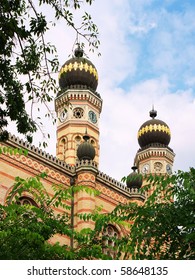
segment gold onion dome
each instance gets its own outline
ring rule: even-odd
[[[77,156],[79,159],[80,160],[93,160],[95,156],[95,149],[91,143],[89,143],[89,140],[90,138],[87,134],[83,136],[84,142],[80,144],[77,150]]]
[[[145,122],[140,128],[138,132],[138,142],[141,148],[143,148],[147,146],[155,146],[160,144],[160,145],[164,146],[168,146],[171,138],[171,134],[170,129],[166,123],[158,119],[154,119],[157,115],[157,110],[156,112],[153,108],[150,112],[150,116],[152,119]]]
[[[96,69],[92,62],[86,58],[83,57],[84,52],[83,51],[79,45],[75,50],[74,53],[74,57],[65,62],[64,64],[61,68],[59,75],[59,83],[61,90],[73,88],[74,89],[89,89],[95,92],[97,88],[98,82],[98,74]]]
[[[137,188],[139,189],[142,185],[142,175],[136,172],[137,168],[138,167],[134,166],[132,168],[133,172],[128,175],[127,178],[126,184],[128,188]]]

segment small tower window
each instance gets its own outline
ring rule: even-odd
[[[81,138],[82,140],[81,136],[76,136],[75,139],[75,156],[78,161],[77,154],[77,150],[79,146],[81,143]]]
[[[66,156],[66,152],[68,147],[67,146],[67,140],[64,138],[62,138],[59,143],[58,150],[58,155],[61,160],[65,160]]]

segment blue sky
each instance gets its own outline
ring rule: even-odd
[[[100,73],[99,89],[104,101],[104,107],[101,119],[101,167],[118,180],[130,170],[136,152],[139,147],[137,141],[137,132],[142,123],[149,118],[148,113],[153,103],[158,112],[158,117],[163,120],[170,126],[172,133],[172,139],[170,145],[176,153],[174,168],[188,170],[189,166],[194,166],[195,150],[194,146],[195,134],[195,33],[195,1],[164,1],[150,0],[116,1],[96,1],[92,12],[99,27],[101,36],[101,46],[102,56],[100,60],[94,58]]]
[[[183,89],[187,88],[193,79],[194,75],[195,53],[195,24],[194,20],[195,10],[195,5],[190,1],[127,1],[128,18],[123,24],[123,28],[125,43],[129,44],[129,48],[133,50],[137,56],[136,63],[136,67],[134,72],[127,71],[127,75],[120,85],[126,89],[133,83],[148,79],[155,78],[163,75],[168,76],[168,78],[173,90],[177,90],[178,86]]]
[[[142,123],[149,119],[149,112],[153,103],[158,113],[158,118],[166,122],[170,127],[172,134],[170,146],[176,154],[174,170],[181,169],[185,170],[194,165],[195,153],[195,2],[187,0],[107,0],[96,0],[90,8],[85,4],[85,8],[92,16],[99,28],[101,45],[100,47],[101,57],[96,54],[88,53],[89,58],[95,64],[99,74],[99,81],[98,90],[103,100],[103,108],[100,120],[100,170],[109,175],[119,180],[131,171],[135,155],[139,147],[137,140],[137,132]],[[56,45],[61,66],[67,60],[72,48],[75,39],[74,32],[61,22],[48,34],[48,40]],[[47,151],[55,155],[55,127],[49,126],[46,120],[45,130],[51,134],[51,138]],[[50,108],[54,110],[53,103]]]

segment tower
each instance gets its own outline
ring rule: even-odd
[[[84,54],[83,50],[79,47],[75,50],[74,55],[72,58],[65,62],[60,71],[59,78],[60,91],[55,99],[55,108],[57,115],[57,149],[56,153],[58,158],[65,161],[67,164],[75,165],[78,159],[77,156],[77,149],[82,140],[86,130],[90,137],[90,142],[95,148],[95,161],[97,165],[99,162],[99,120],[102,107],[102,100],[100,96],[96,91],[98,83],[98,74],[96,69],[92,62],[83,56]]]
[[[138,141],[140,148],[137,153],[135,157],[135,165],[137,166],[140,173],[145,174],[149,173],[156,174],[167,174],[165,173],[171,174],[175,155],[172,149],[168,146],[171,138],[171,134],[170,129],[166,123],[158,119],[156,119],[157,113],[153,108],[150,112],[151,119],[143,123],[140,128],[138,132]]]

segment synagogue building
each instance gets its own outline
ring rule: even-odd
[[[74,229],[79,230],[88,227],[93,227],[93,222],[80,220],[75,214],[92,213],[96,207],[102,206],[102,213],[109,213],[119,204],[125,204],[131,201],[141,204],[143,204],[147,196],[139,191],[144,184],[139,176],[134,176],[139,173],[144,174],[152,173],[153,174],[171,174],[173,166],[175,154],[169,145],[171,138],[171,133],[167,124],[163,121],[157,118],[157,112],[153,109],[149,112],[150,118],[138,127],[138,136],[139,149],[135,155],[134,164],[132,171],[129,176],[133,180],[128,180],[126,184],[120,182],[99,170],[99,158],[101,157],[99,143],[99,126],[100,118],[103,102],[101,95],[97,92],[98,80],[98,73],[96,68],[90,60],[84,57],[83,50],[78,47],[74,52],[74,56],[63,64],[59,73],[59,80],[60,90],[55,99],[55,109],[57,117],[57,122],[56,133],[57,137],[56,148],[56,155],[52,155],[10,134],[8,141],[0,145],[15,148],[28,150],[28,154],[11,154],[4,151],[0,156],[0,203],[5,205],[5,200],[13,186],[14,181],[16,176],[27,178],[46,172],[48,176],[43,179],[43,184],[47,189],[49,194],[52,195],[52,190],[51,186],[54,184],[60,184],[67,188],[73,185],[82,185],[98,190],[100,194],[96,196],[84,192],[79,192],[74,195],[74,200],[72,205],[73,225]],[[106,235],[114,235],[119,237],[125,235],[125,229],[115,225],[109,225],[107,229]],[[38,205],[32,193],[24,192],[20,198],[20,203],[25,204]],[[66,237],[59,237],[59,241],[63,242]],[[64,210],[59,208],[55,210],[59,213]],[[64,242],[70,242],[68,239]]]

